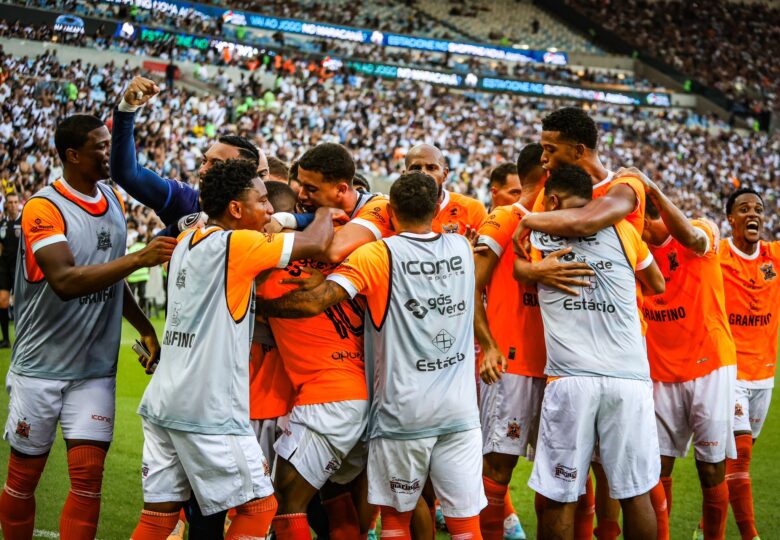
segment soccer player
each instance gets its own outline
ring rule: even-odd
[[[367,369],[374,390],[368,429],[369,443],[368,478],[370,503],[382,506],[383,537],[410,538],[410,519],[429,475],[442,506],[449,532],[455,538],[480,538],[478,515],[485,502],[481,480],[481,442],[474,376],[473,318],[473,260],[469,242],[459,235],[443,235],[432,232],[432,221],[437,208],[438,192],[435,180],[420,173],[405,173],[391,186],[389,213],[398,235],[360,247],[324,282],[312,290],[291,293],[262,306],[275,316],[309,317],[356,295],[365,295],[368,306],[365,325],[367,358],[372,361]]]
[[[576,107],[565,107],[546,116],[542,121],[541,143],[543,150],[541,160],[544,168],[550,172],[562,165],[576,165],[584,169],[591,177],[593,185],[593,200],[581,208],[572,208],[551,215],[543,212],[543,196],[539,196],[533,208],[534,213],[523,219],[528,229],[566,237],[587,237],[606,227],[627,219],[641,235],[644,224],[645,193],[643,185],[634,173],[616,174],[602,165],[598,152],[598,127],[585,111]],[[619,505],[607,498],[607,490],[600,487],[606,479],[598,463],[594,462],[593,468],[597,481],[596,500],[592,499],[591,489],[586,494],[586,501],[578,511],[578,538],[592,538],[592,518],[584,513],[595,505],[598,522],[597,535],[602,539],[612,540],[619,536]],[[564,254],[558,254],[535,263],[521,261],[514,267],[522,281],[552,286],[573,295],[572,280],[577,281],[575,276],[566,275],[571,270],[560,260]],[[663,505],[661,484],[653,492],[654,505],[660,509]],[[637,289],[638,302],[641,306],[641,291]],[[659,511],[662,520],[664,513]]]
[[[108,177],[109,131],[100,119],[87,115],[72,115],[58,124],[54,136],[56,149],[63,164],[63,177],[34,195],[25,206],[21,219],[20,258],[16,271],[16,336],[7,383],[10,395],[9,410],[4,436],[11,446],[7,479],[0,501],[0,521],[5,539],[32,539],[35,516],[35,491],[60,424],[65,441],[71,486],[60,520],[61,539],[94,538],[97,529],[104,461],[113,435],[117,363],[123,315],[136,329],[154,358],[160,350],[154,328],[139,308],[123,279],[138,268],[154,266],[170,259],[176,240],[161,237],[140,251],[126,255],[126,224],[123,203],[115,191],[100,181]]]
[[[574,538],[574,512],[579,496],[584,489],[591,459],[596,443],[600,445],[600,459],[608,480],[611,497],[620,501],[623,510],[625,537],[635,539],[656,539],[657,527],[649,492],[657,483],[660,467],[649,370],[636,303],[636,279],[653,292],[664,291],[663,278],[636,229],[624,220],[584,237],[570,238],[535,231],[530,235],[535,257],[548,255],[567,247],[573,248],[566,258],[587,263],[595,273],[576,298],[554,287],[540,284],[538,290],[547,354],[545,373],[550,379],[543,398],[540,429],[530,487],[548,499],[539,527],[539,539]],[[591,177],[580,167],[560,166],[553,171],[544,186],[544,209],[554,216],[553,210],[582,207],[590,201],[592,194]]]
[[[0,348],[10,348],[9,319],[9,311],[11,294],[13,290],[15,269],[21,232],[21,219],[19,209],[19,196],[15,193],[8,193],[5,199],[5,214],[0,223],[0,329],[2,333],[2,341],[0,341]]]
[[[765,212],[764,203],[757,191],[744,187],[731,194],[726,205],[727,218],[732,230],[732,236],[720,242],[719,257],[723,278],[726,310],[737,353],[736,401],[734,415],[734,432],[738,459],[727,459],[725,475],[732,509],[743,540],[753,540],[758,538],[755,522],[750,472],[751,449],[760,433],[770,405],[776,367],[778,335],[780,323],[780,280],[777,273],[780,268],[780,243],[761,240]]]
[[[725,480],[725,458],[736,457],[732,430],[736,365],[736,352],[725,309],[723,278],[715,243],[716,226],[704,221],[689,221],[650,179],[643,177],[649,197],[644,236],[663,273],[667,286],[665,294],[645,299],[643,310],[648,326],[647,345],[652,378],[662,464],[661,480],[666,493],[668,511],[671,512],[672,490],[671,476],[675,459],[686,455],[692,434],[698,474],[703,494],[703,536],[707,539],[724,539],[728,507],[728,489]]]
[[[183,232],[170,264],[169,305],[160,363],[139,405],[144,431],[143,471],[144,510],[132,537],[136,540],[165,539],[177,523],[180,509],[193,491],[205,516],[234,507],[237,513],[227,532],[227,539],[264,537],[276,508],[268,465],[249,423],[249,356],[251,329],[254,324],[252,294],[256,275],[265,269],[284,266],[290,259],[318,255],[332,238],[332,210],[320,209],[314,223],[303,233],[272,235],[261,232],[273,213],[265,187],[253,165],[244,160],[230,160],[213,166],[202,179],[201,200],[209,220],[206,226]]]
[[[511,205],[518,201],[522,193],[522,188],[517,167],[514,163],[506,162],[498,165],[491,171],[489,179],[489,188],[491,196],[491,209],[501,206]]]
[[[438,232],[466,234],[471,231],[477,231],[487,215],[484,206],[477,200],[461,194],[451,192],[444,188],[444,184],[448,178],[449,170],[445,157],[437,147],[427,144],[418,144],[410,149],[405,158],[405,164],[406,172],[420,171],[430,176],[436,181],[438,188],[438,203],[437,212],[433,222],[433,231]]]
[[[274,156],[267,157],[269,172],[267,180],[284,184],[288,184],[289,168],[287,164],[282,160]]]
[[[286,372],[295,390],[294,406],[275,448],[278,456],[275,483],[280,504],[279,514],[274,521],[274,528],[279,540],[294,539],[302,528],[307,534],[306,507],[319,489],[329,517],[331,539],[348,539],[358,536],[358,514],[346,487],[364,470],[365,460],[359,441],[367,422],[368,400],[364,364],[364,301],[349,298],[311,318],[291,320],[272,317],[268,319]],[[326,249],[324,261],[309,259],[292,262],[283,269],[272,272],[257,291],[265,298],[276,298],[295,288],[291,281],[297,281],[310,267],[329,274],[336,266],[334,258],[340,257],[339,261],[360,245],[393,235],[385,197],[356,190],[351,183],[356,171],[353,159],[346,147],[331,143],[323,143],[307,151],[298,162],[298,174],[303,187],[299,200],[310,210],[325,207],[340,208],[351,219],[334,234],[334,245]]]
[[[476,288],[475,309],[475,334],[482,351],[480,370],[483,376],[480,391],[480,410],[483,433],[483,476],[488,503],[481,515],[482,538],[492,540],[526,538],[512,509],[508,494],[508,488],[518,456],[527,456],[528,447],[535,447],[541,401],[545,384],[544,367],[546,359],[541,318],[535,285],[516,284],[513,275],[514,258],[512,236],[520,221],[528,212],[526,205],[532,206],[542,188],[547,174],[540,166],[541,146],[534,143],[523,148],[517,161],[524,171],[535,171],[522,177],[520,198],[509,205],[495,207],[479,229],[479,244],[489,246],[489,250],[478,251],[475,255]],[[574,263],[585,272],[590,273],[589,267],[583,263]],[[482,295],[486,288],[487,308],[482,304]]]

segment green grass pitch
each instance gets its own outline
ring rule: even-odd
[[[97,537],[103,540],[126,540],[132,532],[142,507],[141,477],[140,473],[142,442],[141,424],[136,409],[148,379],[138,364],[130,348],[136,336],[133,329],[125,324],[120,355],[117,391],[117,410],[115,424],[115,439],[108,455],[104,480],[101,517]],[[775,462],[780,446],[780,400],[776,397],[763,433],[754,450],[752,466],[752,474],[758,530],[765,540],[780,537],[780,509],[778,495],[780,487],[780,469]],[[37,515],[36,520],[37,538],[56,538],[60,512],[69,488],[65,450],[62,440],[58,437],[37,491]],[[700,517],[701,496],[693,459],[678,460],[674,473],[673,509],[671,523],[673,540],[689,538]],[[533,509],[533,493],[526,485],[532,465],[522,460],[516,469],[511,488],[512,497],[529,539],[535,537],[535,519]],[[5,481],[9,446],[3,442],[0,446],[0,481]],[[10,350],[0,350],[0,370],[5,374],[10,360]],[[0,412],[4,426],[7,415],[7,392],[0,392]],[[739,535],[731,515],[728,522],[727,539],[738,539]],[[162,322],[158,320],[155,325],[161,330]],[[449,538],[440,533],[438,538]]]

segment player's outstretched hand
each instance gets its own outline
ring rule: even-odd
[[[310,267],[301,268],[302,275],[299,277],[288,278],[280,280],[280,284],[289,284],[296,285],[299,290],[310,290],[315,288],[325,280],[325,275],[317,269]]]
[[[140,251],[136,252],[139,258],[140,267],[152,267],[169,261],[177,244],[177,240],[173,238],[160,236],[155,238],[144,248]]]
[[[148,101],[159,93],[160,89],[154,81],[137,75],[130,83],[124,95],[124,100],[130,105],[139,107],[145,105]]]
[[[160,353],[161,348],[157,337],[155,333],[140,336],[140,341],[150,353],[150,357],[143,356],[139,356],[138,360],[144,368],[146,373],[150,375],[153,374],[159,361]]]
[[[566,256],[573,250],[569,247],[556,251],[550,254],[537,264],[535,268],[537,275],[537,282],[557,289],[574,296],[580,295],[573,287],[586,287],[590,285],[589,281],[580,278],[591,276],[595,274],[588,264],[584,262],[569,261]]]
[[[498,348],[483,351],[483,356],[479,368],[479,373],[482,380],[489,385],[498,381],[506,370],[507,366],[507,360]]]

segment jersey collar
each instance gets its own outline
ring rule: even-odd
[[[98,203],[102,198],[102,193],[99,188],[97,189],[98,193],[96,196],[89,196],[82,193],[73,188],[62,176],[59,180],[61,184],[70,194],[84,202],[92,204]]]
[[[759,246],[752,255],[748,255],[736,247],[733,242],[730,236],[727,240],[731,250],[738,256],[743,259],[748,260],[753,260],[757,259],[759,255],[761,250]]]
[[[533,213],[529,210],[523,205],[518,201],[512,205],[514,206],[520,210],[525,214],[529,214]]]
[[[598,188],[607,184],[613,180],[615,173],[612,171],[608,170],[608,174],[606,178],[603,180],[592,186],[594,190]]]
[[[432,231],[431,232],[419,234],[421,233],[401,232],[398,236],[403,236],[415,239],[430,239],[435,237],[440,234]]]

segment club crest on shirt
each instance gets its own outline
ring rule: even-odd
[[[448,224],[443,224],[442,227],[442,232],[445,233],[450,234],[454,234],[458,233],[459,229],[459,224],[457,223],[450,223]]]
[[[669,264],[669,268],[670,272],[674,272],[679,268],[680,264],[678,260],[677,252],[673,251],[667,254]]]
[[[25,439],[29,439],[31,427],[30,423],[27,422],[26,418],[18,419],[15,431],[16,435]]]
[[[763,274],[764,280],[769,281],[773,280],[777,275],[774,269],[772,262],[768,262],[760,266],[759,268]]]
[[[519,439],[521,434],[521,426],[516,420],[512,420],[508,425],[506,436],[510,439],[515,440]]]
[[[100,251],[106,251],[112,247],[111,238],[110,232],[103,227],[101,230],[97,232],[97,245],[96,249]]]
[[[186,268],[182,268],[177,274],[175,285],[179,289],[186,287]]]
[[[170,326],[178,326],[181,322],[180,318],[181,304],[180,302],[174,302],[171,312],[170,321]]]

